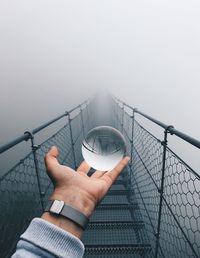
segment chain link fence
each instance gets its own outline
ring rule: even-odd
[[[175,257],[177,258],[200,257],[200,176],[169,147],[167,137],[169,133],[173,133],[183,139],[200,148],[199,142],[194,139],[179,132],[171,126],[167,126],[127,105],[123,102],[113,97],[113,115],[115,118],[114,126],[124,134],[127,144],[127,151],[131,157],[131,161],[129,170],[129,185],[130,193],[139,206],[142,218],[145,225],[145,231],[154,252],[154,257]],[[137,113],[165,129],[163,139],[158,139],[140,124],[136,118]]]
[[[0,177],[0,194],[1,198],[0,207],[0,230],[1,234],[0,241],[0,257],[10,257],[15,250],[17,241],[22,233],[27,227],[32,219],[41,215],[48,199],[53,190],[53,186],[48,176],[47,177],[44,161],[44,157],[52,145],[56,145],[59,151],[59,162],[76,169],[83,159],[80,151],[84,133],[94,127],[95,121],[94,102],[91,101],[79,106],[70,113],[67,113],[61,117],[66,120],[65,125],[58,131],[55,134],[38,145],[35,145],[36,136],[31,133],[27,143],[32,145],[32,151],[17,164],[7,172]]]
[[[154,257],[174,257],[179,258],[200,257],[200,197],[199,193],[200,185],[200,176],[169,147],[167,138],[168,134],[173,132],[176,136],[180,134],[184,140],[185,136],[172,129],[114,98],[110,98],[111,114],[110,124],[121,131],[125,137],[127,145],[127,154],[131,157],[126,180],[130,199],[138,208],[138,216],[145,226],[144,234],[154,253]],[[37,132],[42,130],[57,121],[58,118],[36,129],[15,141],[13,146],[20,143],[20,141],[28,140],[27,144],[31,145],[32,151],[11,169],[0,177],[0,192],[1,196],[0,211],[0,257],[10,257],[14,251],[20,235],[27,227],[32,219],[41,215],[47,200],[53,189],[51,182],[47,176],[44,161],[44,156],[53,144],[59,148],[59,162],[76,169],[82,160],[81,145],[84,135],[92,128],[98,124],[96,119],[95,102],[91,101],[80,105],[71,111],[64,114],[58,119],[66,119],[65,125],[52,136],[38,145],[35,145]],[[159,125],[165,129],[163,139],[159,139],[142,126],[136,118],[137,113]],[[7,147],[3,146],[0,153],[5,152]],[[198,147],[198,141],[193,144]],[[110,195],[103,203],[109,200]],[[194,141],[190,138],[190,144]],[[119,198],[115,203],[118,204]]]

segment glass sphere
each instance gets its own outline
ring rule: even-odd
[[[113,169],[123,157],[126,151],[126,145],[124,136],[116,129],[112,127],[108,126],[98,126],[89,131],[82,144],[82,153],[83,157],[88,164],[93,168],[97,170],[103,171],[107,171]]]

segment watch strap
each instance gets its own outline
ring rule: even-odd
[[[89,221],[88,217],[84,215],[84,214],[70,206],[64,203],[64,201],[56,200],[49,200],[47,205],[45,209],[45,212],[49,212],[55,214],[61,215],[75,222],[76,223],[84,229],[85,229]]]

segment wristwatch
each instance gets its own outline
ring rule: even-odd
[[[49,212],[54,214],[61,215],[71,220],[76,223],[84,230],[86,227],[89,221],[89,218],[79,211],[70,206],[65,204],[64,201],[58,200],[49,200],[47,205],[45,209],[45,212]]]

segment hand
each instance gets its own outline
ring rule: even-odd
[[[54,145],[50,150],[45,157],[45,161],[47,172],[53,183],[55,188],[53,193],[50,198],[52,200],[63,200],[67,204],[82,212],[89,218],[96,206],[100,202],[116,179],[128,163],[130,158],[126,157],[121,160],[116,167],[109,171],[95,171],[90,177],[86,174],[90,171],[90,167],[84,160],[76,171],[69,167],[59,164],[57,159],[59,154],[57,149]]]

